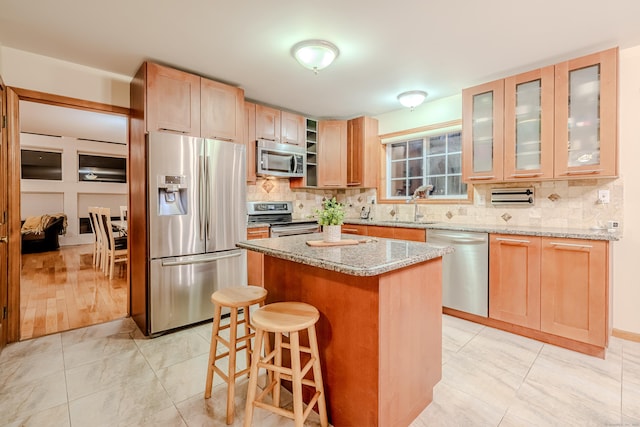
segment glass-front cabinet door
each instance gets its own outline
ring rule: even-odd
[[[554,67],[551,66],[510,77],[505,80],[504,145],[504,180],[531,180],[553,178],[554,114]]]
[[[496,182],[503,180],[503,114],[504,92],[504,80],[499,80],[463,90],[463,179],[468,182],[477,183]]]
[[[608,50],[555,65],[555,106],[556,110],[555,155],[554,174],[556,178],[587,177],[614,177],[618,175],[617,164],[617,74],[618,48]]]

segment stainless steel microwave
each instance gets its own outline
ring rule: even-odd
[[[306,163],[305,148],[289,144],[285,144],[264,140],[257,140],[256,151],[256,161],[257,175],[262,176],[291,177],[303,177]]]

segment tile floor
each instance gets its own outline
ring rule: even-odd
[[[211,325],[206,324],[154,339],[145,339],[130,318],[66,332],[8,345],[0,354],[0,426],[224,426],[225,389],[217,376],[212,399],[203,400]],[[640,426],[640,344],[612,338],[606,360],[594,358],[448,316],[443,316],[443,378],[435,389],[433,403],[413,422],[412,427],[440,426]],[[254,418],[255,426],[293,426],[291,421],[258,409]],[[238,380],[235,425],[242,425],[246,380]],[[318,426],[317,415],[306,425]]]

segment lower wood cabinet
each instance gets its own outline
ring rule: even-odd
[[[344,224],[342,227],[342,233],[347,234],[363,235],[367,235],[367,228],[369,228],[365,225],[348,224]]]
[[[600,347],[607,347],[609,270],[608,241],[602,241],[528,236],[492,234],[490,238],[489,317],[497,320]]]
[[[256,286],[264,286],[263,265],[264,267],[264,254],[252,251],[247,251],[247,262],[248,284]],[[247,240],[265,238],[269,238],[269,227],[260,227],[256,228],[247,228]]]
[[[350,234],[365,235],[377,237],[413,241],[426,242],[426,230],[406,227],[379,226],[371,225],[366,225],[346,224],[342,226],[342,232],[346,234]]]
[[[585,240],[543,238],[542,243],[541,267],[543,273],[541,277],[541,331],[600,346],[605,346],[607,341],[608,315],[608,242]]]
[[[536,329],[540,329],[540,259],[541,241],[540,237],[531,236],[516,236],[492,234],[490,238],[489,295],[489,317],[514,324]]]

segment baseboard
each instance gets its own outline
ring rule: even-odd
[[[621,330],[613,328],[612,332],[612,336],[623,339],[636,342],[640,342],[640,334]]]

